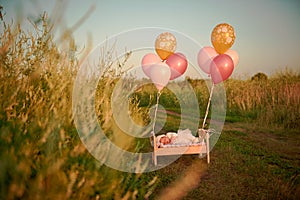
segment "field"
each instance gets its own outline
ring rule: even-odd
[[[223,84],[226,90],[227,108],[225,125],[220,138],[215,147],[211,152],[211,162],[208,166],[204,159],[200,159],[196,156],[184,156],[165,168],[153,172],[141,173],[126,173],[109,168],[97,161],[87,150],[80,139],[74,124],[72,109],[72,93],[74,83],[81,61],[77,56],[75,42],[70,35],[66,34],[61,43],[65,50],[63,51],[54,43],[51,26],[47,25],[47,16],[43,15],[34,32],[26,32],[18,26],[14,28],[2,21],[0,49],[0,199],[205,199],[299,199],[300,193],[300,74],[287,69],[264,79],[256,78],[244,80],[229,79]],[[98,121],[110,140],[123,149],[137,152],[151,149],[149,140],[137,140],[124,134],[112,118],[112,111],[109,106],[113,89],[119,79],[118,70],[109,68],[109,57],[115,52],[107,51],[101,63],[108,69],[98,83],[95,99]],[[129,108],[133,120],[139,125],[147,125],[151,119],[148,113],[155,102],[156,91],[153,85],[147,85],[130,97]],[[173,93],[167,90],[163,90],[160,102],[169,112],[163,131],[178,130],[180,113],[178,102]],[[205,107],[208,99],[208,91],[204,81],[187,78],[198,99],[199,107]],[[118,64],[120,68],[125,67],[126,59]]]

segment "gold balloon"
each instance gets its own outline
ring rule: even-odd
[[[224,54],[233,44],[235,40],[235,32],[232,26],[226,23],[221,23],[223,24],[218,24],[213,30],[211,36],[211,40],[212,44],[217,52],[220,54]]]
[[[176,44],[177,44],[175,36],[168,32],[165,32],[161,34],[156,38],[155,45],[155,49],[159,57],[163,60],[165,60],[171,55],[175,52],[176,48]]]

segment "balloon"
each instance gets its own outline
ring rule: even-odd
[[[212,80],[214,84],[217,84],[225,80],[227,80],[232,73],[234,68],[234,64],[232,59],[231,58],[231,57],[226,54],[220,54],[214,58],[212,63],[211,64],[211,70],[210,68],[211,76]]]
[[[217,25],[213,30],[211,36],[211,40],[212,44],[217,52],[220,54],[222,54],[226,52],[233,44],[235,40],[235,32],[232,26],[228,24],[224,23]]]
[[[162,62],[161,61],[161,59],[156,54],[152,53],[149,53],[145,55],[142,60],[142,66],[143,72],[144,72],[146,76],[150,77],[150,73],[151,65],[158,63]]]
[[[167,58],[166,63],[170,68],[171,70],[171,75],[170,80],[172,80],[182,75],[186,71],[188,64],[186,57],[181,53],[174,53]]]
[[[162,60],[166,60],[168,56],[169,56],[175,52],[176,48],[176,40],[175,36],[168,32],[165,32],[161,34],[156,38],[155,45],[155,49],[157,53]]]
[[[162,62],[159,63],[155,64],[154,63],[151,67],[150,72],[150,78],[155,85],[159,92],[168,84],[171,74],[170,68],[169,67],[166,63]]]
[[[239,59],[238,53],[236,51],[232,50],[228,49],[230,50],[228,50],[224,53],[228,55],[232,58],[234,65],[235,66],[237,66]]]
[[[197,57],[198,63],[198,65],[205,73],[210,74],[210,66],[213,59],[213,58],[217,56],[218,54],[213,47],[212,47],[206,46],[208,47],[204,47],[201,49],[200,50]]]

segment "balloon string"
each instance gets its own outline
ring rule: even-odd
[[[156,104],[154,115],[153,130],[154,133],[155,131],[154,132],[156,122],[158,107],[159,99],[161,95],[160,90],[157,95],[157,99]]]
[[[205,115],[202,126],[202,129],[204,129],[204,128],[208,114],[211,101],[213,91],[214,87],[214,84],[212,84],[212,85],[209,98],[207,106]]]

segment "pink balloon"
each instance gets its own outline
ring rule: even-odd
[[[239,59],[238,53],[235,51],[230,49],[226,51],[225,54],[229,55],[232,59],[235,67],[236,66],[237,66]]]
[[[167,58],[166,63],[170,68],[171,70],[171,75],[170,80],[172,80],[180,76],[185,73],[185,72],[187,68],[188,64],[186,57],[181,53],[174,53]]]
[[[150,74],[150,78],[155,85],[158,90],[159,91],[160,91],[168,84],[171,74],[170,68],[169,67],[166,63],[162,62],[159,63],[151,65]]]
[[[162,62],[161,61],[161,60],[158,55],[157,55],[153,53],[149,53],[145,55],[142,60],[142,66],[143,72],[144,72],[146,76],[150,77],[150,71],[151,65],[158,63]]]
[[[210,69],[212,80],[214,84],[217,84],[223,81],[227,80],[232,73],[234,68],[234,64],[232,59],[231,58],[231,57],[226,54],[220,54],[214,58],[212,64],[211,62],[211,67]]]
[[[205,73],[210,74],[210,66],[213,59],[213,58],[217,56],[218,54],[213,47],[206,46],[201,49],[200,50],[197,57],[198,63],[198,65]]]

